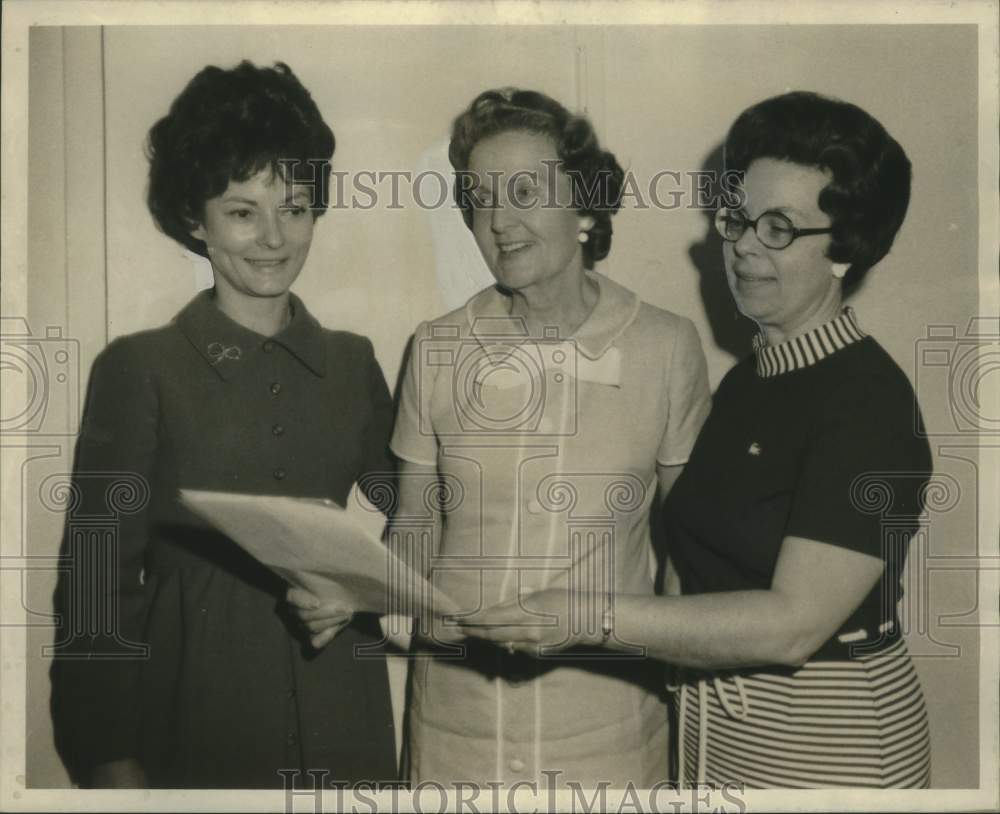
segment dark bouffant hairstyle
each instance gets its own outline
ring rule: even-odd
[[[819,195],[818,205],[832,220],[830,259],[850,266],[843,283],[846,289],[858,284],[866,272],[888,253],[908,208],[911,184],[911,164],[902,148],[876,119],[857,106],[811,92],[797,91],[770,98],[745,110],[732,125],[725,143],[726,170],[745,171],[756,158],[772,158],[827,169],[834,178]]]
[[[613,232],[611,219],[620,207],[624,173],[612,153],[601,148],[594,129],[586,118],[572,114],[555,100],[539,92],[512,88],[482,92],[454,122],[449,149],[450,162],[456,171],[455,198],[468,227],[472,227],[474,205],[469,190],[461,177],[468,172],[470,154],[477,143],[488,137],[510,131],[525,131],[551,137],[563,170],[570,177],[574,204],[579,214],[592,217],[594,221],[588,241],[582,245],[585,268],[593,268],[594,263],[605,258],[610,250]]]
[[[150,163],[147,202],[156,224],[163,232],[194,252],[207,256],[205,244],[189,234],[202,221],[205,201],[223,193],[231,181],[245,181],[268,167],[284,179],[311,184],[313,192],[312,209],[314,216],[322,215],[327,205],[330,164],[336,141],[311,96],[287,65],[278,61],[273,68],[259,68],[245,60],[229,71],[211,65],[198,72],[172,104],[168,114],[154,125],[149,132],[146,152]],[[286,177],[282,161],[295,161],[291,179]]]

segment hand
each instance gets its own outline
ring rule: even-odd
[[[428,613],[416,621],[416,629],[423,639],[431,642],[438,646],[447,648],[455,645],[459,645],[466,639],[469,634],[463,627],[456,623],[453,617],[443,616],[433,616]]]
[[[90,787],[95,788],[105,788],[136,789],[147,788],[148,784],[145,772],[137,760],[132,758],[128,758],[99,764],[93,769],[90,779]]]
[[[595,595],[567,592],[566,588],[551,588],[490,607],[477,616],[474,624],[459,625],[459,629],[468,636],[487,640],[512,651],[519,651],[538,657],[543,656],[542,649],[563,649],[579,645],[600,645],[602,638],[600,623],[600,605],[587,605],[602,600]],[[596,627],[592,622],[590,627],[595,629],[588,631],[585,621],[590,618],[597,618]]]
[[[466,632],[460,628],[453,616],[439,613],[435,614],[429,605],[421,603],[417,615],[412,620],[412,634],[417,640],[444,648],[459,644],[466,639]]]
[[[288,589],[286,599],[311,635],[310,642],[315,649],[321,649],[336,637],[350,622],[353,617],[353,611],[341,600],[331,600],[324,602],[309,592],[295,587]]]

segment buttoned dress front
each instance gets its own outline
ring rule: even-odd
[[[428,568],[435,585],[455,600],[469,621],[490,605],[545,587],[561,585],[608,594],[652,594],[649,513],[656,489],[656,465],[684,464],[710,405],[705,363],[696,331],[690,321],[642,302],[635,294],[598,273],[587,272],[600,291],[596,307],[574,336],[528,339],[521,320],[509,316],[507,296],[494,287],[479,293],[463,308],[417,328],[391,448],[401,459],[436,469],[446,496],[440,544]],[[667,777],[667,723],[660,666],[635,654],[627,659],[574,651],[537,660],[469,640],[460,656],[424,641],[419,647],[412,674],[407,747],[411,782],[536,783],[543,787],[568,783],[648,786]],[[583,609],[577,622],[600,629],[599,609]]]
[[[78,769],[128,757],[140,761],[152,787],[282,787],[281,770],[326,772],[320,781],[392,781],[397,775],[387,668],[376,647],[363,659],[354,650],[382,638],[376,620],[361,617],[324,650],[314,651],[284,603],[284,582],[180,506],[177,497],[181,488],[329,499],[344,505],[352,485],[368,473],[390,468],[387,446],[392,415],[391,399],[368,339],[322,328],[294,295],[292,323],[271,339],[255,333],[225,317],[206,291],[194,299],[169,326],[117,339],[95,361],[77,450],[74,480],[80,503],[69,512],[66,554],[73,566],[60,585],[58,600],[65,626],[53,672],[55,729],[64,756]],[[117,482],[133,485],[135,498],[114,521],[117,552],[77,531],[88,518],[107,516]],[[101,557],[110,557],[118,572],[106,595],[86,574]],[[97,616],[110,608],[117,616],[116,634],[102,629]],[[100,635],[73,635],[70,629],[98,631]]]

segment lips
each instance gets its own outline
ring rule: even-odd
[[[530,241],[509,241],[511,242],[498,243],[497,246],[501,256],[509,256],[528,248],[532,245]]]
[[[774,277],[770,275],[765,275],[755,274],[741,267],[734,267],[733,272],[740,282],[749,283],[761,283],[775,281]]]
[[[244,258],[247,263],[256,268],[273,268],[282,265],[288,258],[266,259],[262,259]]]

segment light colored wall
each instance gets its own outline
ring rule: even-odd
[[[101,73],[101,31],[97,27],[69,29],[39,28],[32,31],[29,43],[29,144],[28,323],[34,336],[45,338],[36,346],[47,365],[48,379],[44,382],[45,420],[29,438],[20,472],[26,552],[35,566],[25,573],[22,591],[29,614],[26,711],[27,741],[26,770],[29,781],[41,786],[67,784],[67,775],[52,745],[48,671],[50,664],[43,651],[52,641],[50,619],[57,573],[52,558],[57,554],[64,519],[49,485],[66,477],[71,468],[73,447],[87,370],[107,341],[103,129]],[[59,336],[47,337],[49,330],[58,331]]]
[[[110,290],[109,323],[112,336],[167,321],[193,294],[188,262],[178,259],[179,250],[155,230],[143,203],[146,167],[141,148],[148,129],[197,70],[209,62],[230,66],[245,57],[262,64],[284,59],[309,89],[336,134],[335,169],[342,172],[450,170],[446,158],[447,134],[457,109],[488,85],[536,85],[559,98],[575,98],[574,31],[560,28],[516,29],[504,35],[502,51],[498,51],[497,32],[488,29],[415,31],[409,28],[244,28],[223,33],[212,27],[179,28],[168,38],[160,28],[107,29],[105,41],[108,112],[108,184],[109,216],[108,273]],[[403,346],[418,321],[439,314],[445,305],[436,281],[439,252],[456,250],[436,242],[433,227],[460,242],[477,263],[481,263],[468,232],[451,209],[429,212],[415,207],[401,194],[404,209],[335,210],[320,219],[311,253],[296,289],[321,321],[371,335],[390,383],[396,378]],[[439,71],[443,58],[450,66],[474,66],[473,70]],[[426,183],[426,199],[438,198],[436,185]],[[552,60],[552,54],[566,54],[566,60]]]
[[[918,368],[918,344],[930,325],[954,325],[962,336],[971,315],[978,313],[977,258],[977,57],[974,27],[871,26],[693,27],[609,29],[606,44],[606,109],[605,141],[616,150],[623,165],[648,178],[661,169],[697,170],[720,143],[735,114],[759,100],[792,89],[810,89],[853,101],[875,115],[906,150],[915,170],[910,210],[891,253],[872,273],[852,301],[862,326],[879,340],[918,386],[918,397],[930,432],[945,434],[952,425],[948,393],[939,369]],[[940,572],[949,555],[976,554],[977,450],[954,448],[963,439],[944,435],[934,439],[935,471],[953,478],[961,497],[951,510],[933,514],[927,550],[915,545],[911,552],[903,611],[910,627],[909,644],[927,695],[933,743],[933,783],[947,788],[977,783],[978,773],[971,746],[978,740],[978,634],[971,627],[943,628],[934,622],[940,614],[960,614],[976,606],[974,571]],[[617,221],[610,273],[654,303],[693,317],[706,347],[713,387],[732,363],[734,348],[746,353],[746,321],[734,319],[715,238],[704,245],[709,223],[700,211],[624,211]]]
[[[111,28],[86,32],[35,31],[32,38],[32,187],[29,303],[41,322],[64,325],[82,338],[82,370],[108,337],[164,323],[195,293],[195,267],[152,224],[145,206],[144,134],[192,75],[205,64],[287,61],[311,92],[337,134],[336,171],[448,169],[444,150],[450,121],[479,90],[509,84],[538,88],[591,115],[604,142],[642,183],[661,170],[691,171],[705,167],[736,113],[755,101],[790,88],[817,89],[858,103],[878,117],[906,148],[915,166],[914,200],[895,249],[854,300],[860,318],[915,380],[929,427],[940,433],[952,425],[946,384],[917,366],[919,341],[930,324],[964,325],[977,308],[976,33],[969,27],[782,27],[404,28]],[[398,373],[403,346],[418,321],[436,316],[487,275],[455,210],[422,211],[403,195],[403,210],[333,210],[320,220],[309,262],[295,288],[323,323],[370,334],[391,386]],[[630,206],[616,216],[614,250],[602,269],[649,301],[694,318],[705,346],[713,386],[746,347],[747,326],[734,318],[704,214],[695,210],[640,210]],[[978,638],[972,628],[918,627],[923,614],[962,613],[976,604],[972,574],[933,575],[913,596],[911,641],[930,704],[935,786],[976,786]],[[953,510],[932,517],[930,551],[937,558],[975,551],[975,464],[937,453],[936,466],[959,483],[963,497]],[[45,661],[30,655],[29,782],[39,787],[66,783],[51,746]],[[52,553],[58,544],[58,522],[49,512],[27,505],[31,544],[38,553]],[[38,580],[33,607],[44,609],[52,584]],[[941,642],[958,645],[961,653],[946,657]],[[924,562],[909,570],[918,576],[934,570]]]

